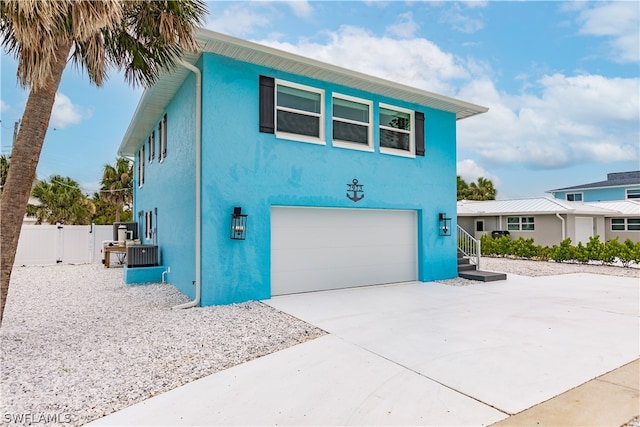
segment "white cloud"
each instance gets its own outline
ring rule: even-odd
[[[478,178],[482,177],[491,180],[496,187],[499,181],[497,177],[491,174],[486,170],[477,164],[474,160],[470,159],[466,159],[464,160],[458,161],[456,167],[457,171],[457,175],[459,176],[468,183],[472,182],[476,182]]]
[[[640,60],[640,16],[637,1],[624,2],[598,3],[592,8],[585,9],[580,12],[578,20],[581,24],[580,34],[609,37],[610,39],[608,43],[614,60],[618,62],[636,62]]]
[[[311,5],[305,0],[295,0],[293,1],[289,1],[288,4],[293,11],[296,16],[303,18],[310,18],[313,13],[313,9]]]
[[[515,96],[497,92],[492,82],[485,79],[470,82],[458,94],[461,98],[490,107],[489,113],[459,123],[458,141],[461,146],[478,152],[485,161],[495,164],[526,164],[544,168],[555,168],[587,161],[600,163],[640,159],[640,148],[637,144],[640,112],[638,90],[640,79],[607,78],[595,75],[569,77],[561,74],[542,77],[535,86],[541,95],[524,94]]]
[[[9,110],[10,108],[10,106],[2,100],[0,100],[0,112],[4,112]]]
[[[451,7],[444,9],[440,15],[441,21],[449,24],[455,30],[468,34],[473,33],[483,28],[484,24],[483,20],[478,17],[473,16],[463,9],[459,3],[453,3]],[[467,2],[463,4],[468,8],[477,8],[486,6],[486,2]]]
[[[69,98],[62,93],[58,92],[56,95],[50,121],[50,125],[56,128],[61,129],[71,125],[77,124],[85,118],[90,117],[90,113],[82,111],[82,109],[77,105],[73,104]]]
[[[469,73],[458,58],[444,52],[432,42],[423,38],[399,39],[385,36],[379,37],[361,28],[347,26],[343,26],[338,31],[327,33],[328,40],[325,44],[302,39],[296,44],[267,40],[259,41],[259,43],[306,56],[311,56],[315,59],[383,78],[440,93],[452,93],[453,89],[449,84],[450,80],[470,77]]]
[[[413,20],[413,15],[410,11],[399,15],[398,18],[397,23],[386,27],[386,33],[392,36],[396,36],[402,38],[407,38],[414,37],[415,33],[419,28],[418,24]]]
[[[221,11],[217,10],[212,10],[210,14],[211,17],[206,24],[206,28],[219,32],[236,36],[245,36],[252,33],[256,27],[263,27],[268,26],[270,22],[266,14],[260,12],[255,8],[262,3],[237,2],[232,4]],[[211,6],[217,5],[214,1]],[[228,3],[221,3],[225,5]]]

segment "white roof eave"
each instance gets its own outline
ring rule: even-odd
[[[211,53],[242,61],[350,87],[456,114],[456,121],[487,112],[488,108],[369,75],[284,51],[204,29],[198,29],[196,37],[201,47],[200,52],[185,54],[181,59],[194,65],[202,53]],[[135,151],[154,125],[189,73],[185,67],[179,65],[175,70],[163,73],[155,84],[144,91],[128,128],[118,150],[118,155],[131,157],[135,155]]]

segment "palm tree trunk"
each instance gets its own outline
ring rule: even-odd
[[[119,197],[116,203],[115,222],[120,222],[121,218],[121,214],[123,210],[123,202],[122,202]]]
[[[28,99],[23,116],[20,129],[12,149],[11,162],[0,205],[0,325],[2,320],[9,287],[10,278],[15,257],[22,224],[31,191],[32,184],[36,176],[36,171],[40,154],[49,123],[56,95],[71,47],[71,41],[59,44],[57,51],[56,60],[52,65],[51,75],[43,89],[31,90]]]

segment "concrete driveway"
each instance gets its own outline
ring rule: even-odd
[[[585,274],[572,274],[534,278],[510,275],[508,281],[459,287],[435,283],[409,283],[283,296],[264,301],[272,306],[326,330],[329,335],[226,370],[155,397],[92,423],[96,425],[461,425],[488,425],[546,400],[638,358],[639,354],[639,284],[637,279]]]

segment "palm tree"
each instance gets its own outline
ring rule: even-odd
[[[201,24],[207,12],[205,3],[201,0],[164,1],[126,0],[57,0],[41,1],[3,0],[0,4],[0,34],[5,51],[18,59],[17,77],[20,85],[30,90],[20,128],[13,146],[12,162],[3,191],[2,203],[0,207],[0,233],[2,237],[0,247],[0,323],[2,318],[22,223],[58,87],[69,59],[79,68],[85,70],[91,82],[100,86],[107,77],[108,67],[114,67],[123,71],[126,82],[148,86],[153,84],[163,70],[172,68],[184,50],[198,50],[194,34],[195,25]]]
[[[1,154],[0,159],[0,194],[1,194],[5,184],[8,171],[10,163],[10,159],[6,156]]]
[[[30,211],[36,216],[38,225],[44,222],[52,224],[59,223],[71,225],[76,224],[89,224],[95,211],[93,203],[89,200],[82,193],[78,183],[71,178],[54,175],[47,181],[38,181],[32,191],[32,196],[39,201],[39,205],[31,205]]]
[[[463,200],[468,198],[469,192],[469,186],[466,181],[459,176],[457,176],[457,200]]]
[[[495,200],[497,192],[491,180],[482,177],[477,178],[477,183],[473,183],[473,182],[469,184],[469,192],[468,196],[469,200]]]
[[[125,205],[130,205],[132,201],[133,187],[133,167],[130,161],[125,158],[117,158],[115,167],[109,164],[104,165],[103,174],[101,181],[101,189],[103,198],[116,204],[115,217],[115,222],[120,222],[122,212]]]

